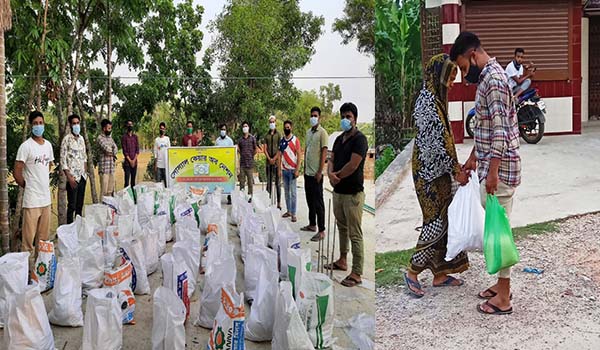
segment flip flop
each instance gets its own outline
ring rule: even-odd
[[[341,285],[348,287],[354,287],[354,286],[362,284],[362,280],[358,280],[349,275],[345,279],[341,281]]]
[[[416,298],[421,298],[425,295],[417,293],[410,288],[411,286],[417,289],[422,290],[420,283],[418,281],[414,281],[409,278],[408,277],[407,273],[404,273],[404,280],[410,294]]]
[[[512,306],[509,309],[503,310],[500,309],[496,306],[487,301],[482,304],[477,304],[477,309],[480,313],[488,315],[503,315],[512,314],[513,310]],[[484,304],[488,304],[487,305],[495,311],[493,312],[487,312],[480,307]]]
[[[347,271],[347,268],[343,268],[336,263],[338,262],[334,262],[331,264],[326,264],[323,266],[325,269],[332,270],[330,269],[336,270]]]
[[[314,242],[319,242],[319,241],[324,239],[325,238],[325,234],[318,233],[316,234],[312,237],[311,238],[310,240]]]
[[[443,282],[441,284],[433,285],[433,287],[439,287],[458,286],[462,286],[464,283],[464,281],[460,279],[457,279],[451,276],[447,276],[447,279]],[[457,285],[451,284],[455,281],[459,281],[461,283]]]
[[[304,231],[313,232],[317,232],[317,228],[314,228],[314,229],[309,226],[311,225],[308,225],[303,227],[299,230]]]
[[[297,218],[296,217],[292,215],[291,222],[297,222]]]
[[[480,299],[487,300],[488,300],[496,296],[497,294],[498,293],[494,291],[489,288],[484,291],[477,294]],[[492,294],[490,295],[492,296],[486,297],[481,294],[486,293]],[[512,292],[509,297],[510,299],[511,301],[513,297],[513,296]]]
[[[287,218],[292,216],[291,213],[287,212],[283,214],[282,217],[283,218]]]

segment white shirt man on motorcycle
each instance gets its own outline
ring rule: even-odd
[[[506,66],[505,71],[509,79],[509,84],[512,89],[515,99],[530,87],[532,78],[534,77],[536,68],[533,65],[533,61],[528,64],[523,64],[525,52],[523,48],[516,48],[515,51],[514,60],[512,61]],[[524,75],[524,68],[528,72]]]

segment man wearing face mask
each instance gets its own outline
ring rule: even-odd
[[[123,162],[123,166],[125,174],[124,187],[127,187],[131,184],[132,189],[135,185],[137,170],[138,160],[137,158],[139,154],[139,144],[137,136],[133,132],[133,121],[128,120],[126,126],[128,131],[122,137],[122,147],[123,153],[125,158]]]
[[[225,124],[221,124],[219,127],[220,131],[220,135],[215,141],[215,145],[218,146],[223,146],[225,147],[230,146],[234,146],[233,140],[227,135],[227,128]],[[231,195],[227,195],[227,204],[230,205],[231,203]]]
[[[85,194],[87,174],[85,169],[87,158],[85,142],[82,136],[80,136],[80,117],[75,114],[68,117],[71,133],[64,136],[61,146],[61,158],[60,165],[67,179],[66,189],[68,202],[67,211],[67,224],[73,223],[74,215],[82,215]]]
[[[263,140],[264,145],[263,150],[266,157],[267,190],[269,193],[271,199],[273,195],[272,192],[274,186],[276,190],[277,200],[277,208],[281,210],[280,173],[280,169],[279,164],[280,160],[279,143],[281,139],[281,136],[276,128],[276,117],[272,114],[269,118],[269,131]]]
[[[477,121],[474,133],[475,144],[470,156],[464,166],[465,170],[477,170],[479,174],[482,205],[485,207],[487,193],[495,195],[510,219],[514,194],[521,181],[521,161],[519,153],[519,133],[517,116],[512,98],[512,91],[506,74],[495,58],[491,58],[482,47],[478,37],[474,33],[464,32],[457,37],[450,53],[450,59],[456,62],[465,76],[465,80],[478,85],[475,102],[476,116]],[[480,298],[488,300],[478,306],[478,311],[485,314],[506,314],[513,313],[510,298],[510,267],[499,271],[497,283],[479,294]]]
[[[323,172],[327,155],[328,139],[329,137],[326,131],[320,124],[320,116],[321,110],[317,107],[312,107],[310,121],[311,127],[306,134],[306,138],[304,170],[305,192],[307,204],[309,209],[309,225],[302,227],[301,231],[317,232],[310,240],[317,242],[325,237],[325,209],[323,197]]]
[[[50,181],[50,170],[53,165],[54,157],[53,148],[49,141],[43,138],[44,128],[44,117],[40,111],[32,111],[29,116],[29,122],[32,127],[32,136],[19,146],[15,163],[14,178],[18,185],[24,189],[23,200],[23,214],[22,243],[21,252],[30,252],[29,259],[29,266],[30,276],[35,279],[34,266],[37,256],[38,248],[37,241],[49,239],[50,208],[51,204]]]
[[[338,260],[326,265],[325,268],[344,271],[348,270],[347,256],[351,246],[352,256],[352,266],[351,273],[340,283],[347,287],[352,287],[362,283],[364,245],[363,247],[362,216],[365,197],[364,190],[364,164],[368,148],[367,137],[357,129],[358,109],[353,103],[344,103],[340,108],[342,134],[336,138],[328,165],[328,174],[329,180],[334,189],[333,198],[333,210],[339,232],[340,256]]]
[[[248,182],[248,193],[250,197],[248,201],[249,203],[252,201],[253,189],[254,158],[258,149],[256,140],[254,136],[250,134],[249,122],[244,122],[242,125],[243,136],[238,140],[238,152],[240,159],[240,171],[239,176],[240,184],[240,188],[243,193],[246,181]]]
[[[100,179],[101,189],[102,196],[112,196],[114,192],[115,181],[114,177],[115,167],[115,162],[117,158],[117,146],[111,136],[112,128],[112,124],[108,119],[104,119],[101,121],[102,133],[97,137],[97,142],[100,147],[101,152],[100,159],[98,163],[98,171]]]
[[[293,122],[287,119],[284,123],[284,137],[281,138],[279,148],[281,153],[280,162],[280,167],[284,184],[284,192],[286,201],[287,211],[282,217],[284,218],[291,217],[292,222],[297,222],[296,213],[296,192],[296,180],[299,175],[300,154],[301,150],[300,141],[292,132]]]
[[[233,140],[227,135],[227,128],[225,124],[221,124],[219,127],[220,131],[220,135],[215,141],[215,145],[218,146],[234,146]]]
[[[198,144],[198,139],[196,135],[194,132],[193,122],[189,120],[188,120],[186,124],[186,133],[183,137],[182,144],[183,147],[196,147]]]
[[[162,181],[165,187],[167,186],[166,177],[166,156],[167,148],[171,147],[170,140],[168,136],[166,136],[166,125],[163,121],[159,125],[159,132],[160,136],[155,139],[154,148],[154,153],[155,161],[154,168],[156,176],[156,182],[161,182]]]

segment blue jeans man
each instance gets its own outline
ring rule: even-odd
[[[296,223],[296,210],[297,194],[296,183],[295,170],[282,170],[283,179],[284,185],[284,191],[287,209],[287,213],[285,214],[290,214],[292,218],[291,221]]]

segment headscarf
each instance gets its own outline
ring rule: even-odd
[[[447,173],[455,176],[459,170],[454,141],[450,124],[448,118],[448,92],[447,83],[453,70],[456,69],[456,64],[452,62],[447,54],[439,54],[431,58],[425,68],[423,86],[416,101],[413,116],[417,133],[415,140],[415,159],[417,164],[412,164],[419,176],[423,178],[427,183]]]

